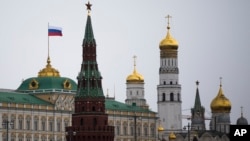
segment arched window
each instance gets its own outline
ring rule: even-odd
[[[177,97],[178,101],[180,101],[180,94],[178,92]]]
[[[170,93],[170,101],[174,101],[174,94],[172,93]]]
[[[172,83],[174,82],[170,81],[170,85],[174,84]]]
[[[93,105],[92,110],[93,111],[95,111],[95,107]]]
[[[163,84],[166,85],[166,81],[164,81]]]
[[[166,101],[166,94],[164,92],[162,95],[162,101]]]

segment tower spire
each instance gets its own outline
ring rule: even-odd
[[[201,107],[201,103],[200,98],[199,91],[198,87],[200,82],[197,80],[196,83],[197,87],[196,91],[195,102],[194,107],[195,109],[199,109]]]
[[[81,96],[79,97],[85,96],[100,97],[98,96],[104,97],[101,81],[102,80],[101,73],[99,72],[97,63],[96,58],[96,44],[93,32],[93,30],[91,22],[91,16],[88,14],[86,23],[84,39],[83,38],[82,51],[82,64],[80,72],[77,78],[78,80],[78,89],[76,97],[77,96]],[[87,7],[88,13],[90,12],[92,4],[89,3],[85,4]]]

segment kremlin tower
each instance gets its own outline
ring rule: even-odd
[[[83,40],[82,49],[82,61],[80,73],[79,73],[77,78],[78,82],[77,90],[75,98],[75,112],[72,116],[72,127],[66,127],[66,131],[67,135],[66,134],[67,141],[75,140],[80,141],[114,141],[114,127],[108,125],[108,116],[105,112],[105,99],[102,88],[102,77],[98,69],[96,58],[96,40],[95,42],[91,21],[90,11],[91,9],[91,5],[88,1],[88,4],[86,4],[88,12],[87,21],[85,29],[85,35]]]
[[[157,86],[158,96],[157,104],[158,104],[158,115],[162,125],[164,129],[168,130],[173,129],[182,129],[182,118],[181,107],[182,103],[181,98],[181,86],[179,83],[179,78],[178,57],[178,42],[171,36],[170,31],[169,20],[170,16],[167,16],[168,20],[167,33],[166,37],[161,41],[159,46],[160,50],[160,58],[159,79],[159,85]]]
[[[198,84],[199,86],[199,81],[196,81],[197,88],[196,91],[195,101],[194,106],[191,110],[191,115],[192,113],[191,120],[191,129],[194,130],[198,131],[199,130],[204,131],[205,129],[205,109],[201,104],[201,102],[199,93]]]

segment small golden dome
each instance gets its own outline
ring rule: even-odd
[[[229,99],[225,97],[225,96],[222,89],[222,85],[220,85],[219,91],[217,95],[212,101],[210,105],[211,109],[213,113],[216,112],[214,113],[219,112],[224,112],[229,113],[231,110],[231,103]]]
[[[126,80],[128,81],[126,82],[144,82],[144,77],[135,70],[137,69],[134,69],[133,73],[128,76]]]
[[[160,125],[159,124],[158,131],[159,132],[165,131],[164,130],[164,128]]]
[[[174,139],[176,139],[176,136],[172,131],[169,135],[169,140]]]
[[[133,56],[134,60],[134,69],[133,73],[128,76],[126,80],[128,82],[133,82],[137,83],[140,82],[140,83],[144,82],[144,77],[140,74],[137,72],[136,67],[136,56]]]
[[[47,62],[47,64],[45,68],[40,71],[39,70],[38,77],[60,77],[60,75],[59,71],[53,68],[50,63],[51,61],[50,62],[50,57],[48,57]]]

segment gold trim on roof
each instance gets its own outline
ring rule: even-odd
[[[48,57],[47,62],[47,64],[45,68],[41,70],[38,74],[38,77],[60,77],[60,75],[59,71],[52,67],[53,66],[49,63],[51,63],[50,58],[51,57]]]
[[[39,85],[38,81],[34,79],[32,79],[32,80],[29,84],[29,89],[35,90],[33,89],[38,89]]]
[[[64,90],[65,89],[71,89],[72,87],[72,86],[69,80],[67,78],[63,83]]]

